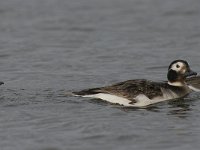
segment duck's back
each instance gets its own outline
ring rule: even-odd
[[[146,96],[150,99],[152,99],[155,97],[162,96],[163,94],[161,88],[162,87],[166,87],[166,83],[162,82],[155,82],[142,79],[138,79],[140,80],[130,80],[122,82],[109,86],[97,88],[90,89],[84,90],[78,92],[74,92],[74,94],[82,96],[91,95],[102,93],[106,94],[110,94],[126,98],[132,101],[134,98],[141,94],[145,95]]]
[[[124,97],[130,100],[132,100],[137,96],[141,94],[145,95],[146,96],[150,99],[151,99],[157,96],[162,96],[162,94],[161,87],[164,86],[164,83],[159,83],[142,79],[138,80],[130,80],[122,82],[110,86],[99,88],[100,92],[112,94]]]

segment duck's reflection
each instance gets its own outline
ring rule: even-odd
[[[153,112],[165,112],[168,114],[166,115],[171,115],[176,116],[180,118],[187,118],[189,116],[189,112],[192,110],[191,105],[191,100],[188,98],[179,98],[181,99],[172,100],[174,101],[163,102],[155,105],[151,105],[147,107],[140,108],[134,107],[115,106],[113,106],[123,111],[129,112],[134,111],[143,110]]]
[[[191,105],[191,101],[187,98],[179,98],[181,99],[177,99],[173,101],[169,101],[168,103],[169,105],[169,112],[166,114],[176,116],[180,118],[187,118],[189,116],[189,112],[192,110]]]
[[[108,106],[116,108],[126,112],[133,112],[141,110],[152,112],[163,113],[163,112],[167,114],[167,115],[171,115],[176,117],[184,119],[190,116],[190,113],[188,112],[192,111],[192,103],[194,102],[190,100],[193,99],[194,101],[195,97],[194,99],[190,97],[185,97],[187,98],[182,98],[169,101],[147,106],[148,107],[128,107],[122,106],[118,104],[111,104],[107,102],[103,101],[99,101],[99,99],[93,99],[89,100],[89,102],[105,106]]]

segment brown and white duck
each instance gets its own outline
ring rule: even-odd
[[[74,96],[79,96],[83,97],[96,98],[101,99],[108,102],[125,106],[142,107],[143,107],[156,103],[163,101],[174,99],[181,98],[189,94],[193,90],[187,85],[186,80],[186,78],[192,76],[197,75],[197,73],[191,70],[189,65],[186,61],[182,60],[174,60],[170,65],[168,69],[168,75],[167,73],[168,82],[156,82],[143,79],[130,80],[122,82],[112,85],[108,86],[89,89],[84,90],[76,92],[72,92]]]

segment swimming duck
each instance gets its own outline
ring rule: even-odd
[[[169,65],[168,72],[167,76],[168,80],[167,82],[156,82],[148,80],[142,79],[130,80],[118,83],[108,86],[89,89],[84,90],[76,92],[72,92],[74,96],[79,96],[83,97],[96,98],[101,99],[108,102],[125,106],[139,107],[143,107],[156,103],[167,100],[181,98],[187,95],[193,90],[189,88],[189,87],[186,82],[186,78],[191,76],[195,76],[198,74],[197,73],[191,70],[189,64],[184,60],[175,60]]]

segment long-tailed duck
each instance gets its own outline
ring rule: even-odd
[[[189,65],[186,61],[182,60],[174,60],[170,65],[168,69],[168,75],[167,73],[168,82],[157,82],[149,81],[144,79],[130,80],[118,83],[110,86],[88,89],[76,92],[73,92],[73,96],[77,96],[95,98],[101,99],[108,102],[125,106],[142,107],[163,101],[168,100],[179,98],[183,97],[187,95],[193,90],[189,88],[189,87],[186,82],[186,78],[191,76],[195,76],[198,74],[197,73],[191,70]]]

